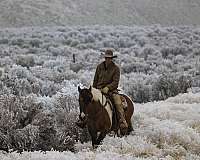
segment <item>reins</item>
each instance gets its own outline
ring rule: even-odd
[[[106,107],[106,106],[108,102],[108,101],[105,95],[102,93],[102,106],[105,107]],[[104,96],[103,98],[104,95],[106,100],[105,104],[103,104],[103,100]]]

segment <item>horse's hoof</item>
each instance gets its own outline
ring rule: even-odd
[[[93,149],[96,150],[98,147],[98,145],[93,145]]]

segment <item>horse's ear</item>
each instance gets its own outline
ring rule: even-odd
[[[78,86],[78,90],[80,93],[81,89],[80,86]]]
[[[91,92],[92,88],[91,85],[90,85],[89,89]]]

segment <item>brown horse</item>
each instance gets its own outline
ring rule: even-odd
[[[115,133],[120,131],[119,124],[117,123],[119,125],[114,124],[113,112],[112,105],[108,99],[101,92],[101,91],[92,87],[88,88],[80,89],[82,88],[78,87],[79,95],[80,114],[79,117],[84,121],[88,128],[88,130],[92,140],[92,144],[93,148],[98,145],[99,145],[101,141],[105,138],[106,134],[110,132],[110,131],[114,131]],[[128,96],[120,94],[126,99],[127,107],[125,111],[125,118],[128,124],[128,128],[127,132],[121,135],[128,134],[133,130],[131,120],[132,115],[134,111],[134,106],[132,101]]]

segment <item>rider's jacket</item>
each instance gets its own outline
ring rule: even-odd
[[[118,86],[120,78],[120,70],[118,66],[113,62],[108,66],[106,68],[105,61],[101,63],[97,66],[94,78],[93,85],[94,88],[101,89],[106,86],[108,87],[110,92],[114,92],[117,91]]]

